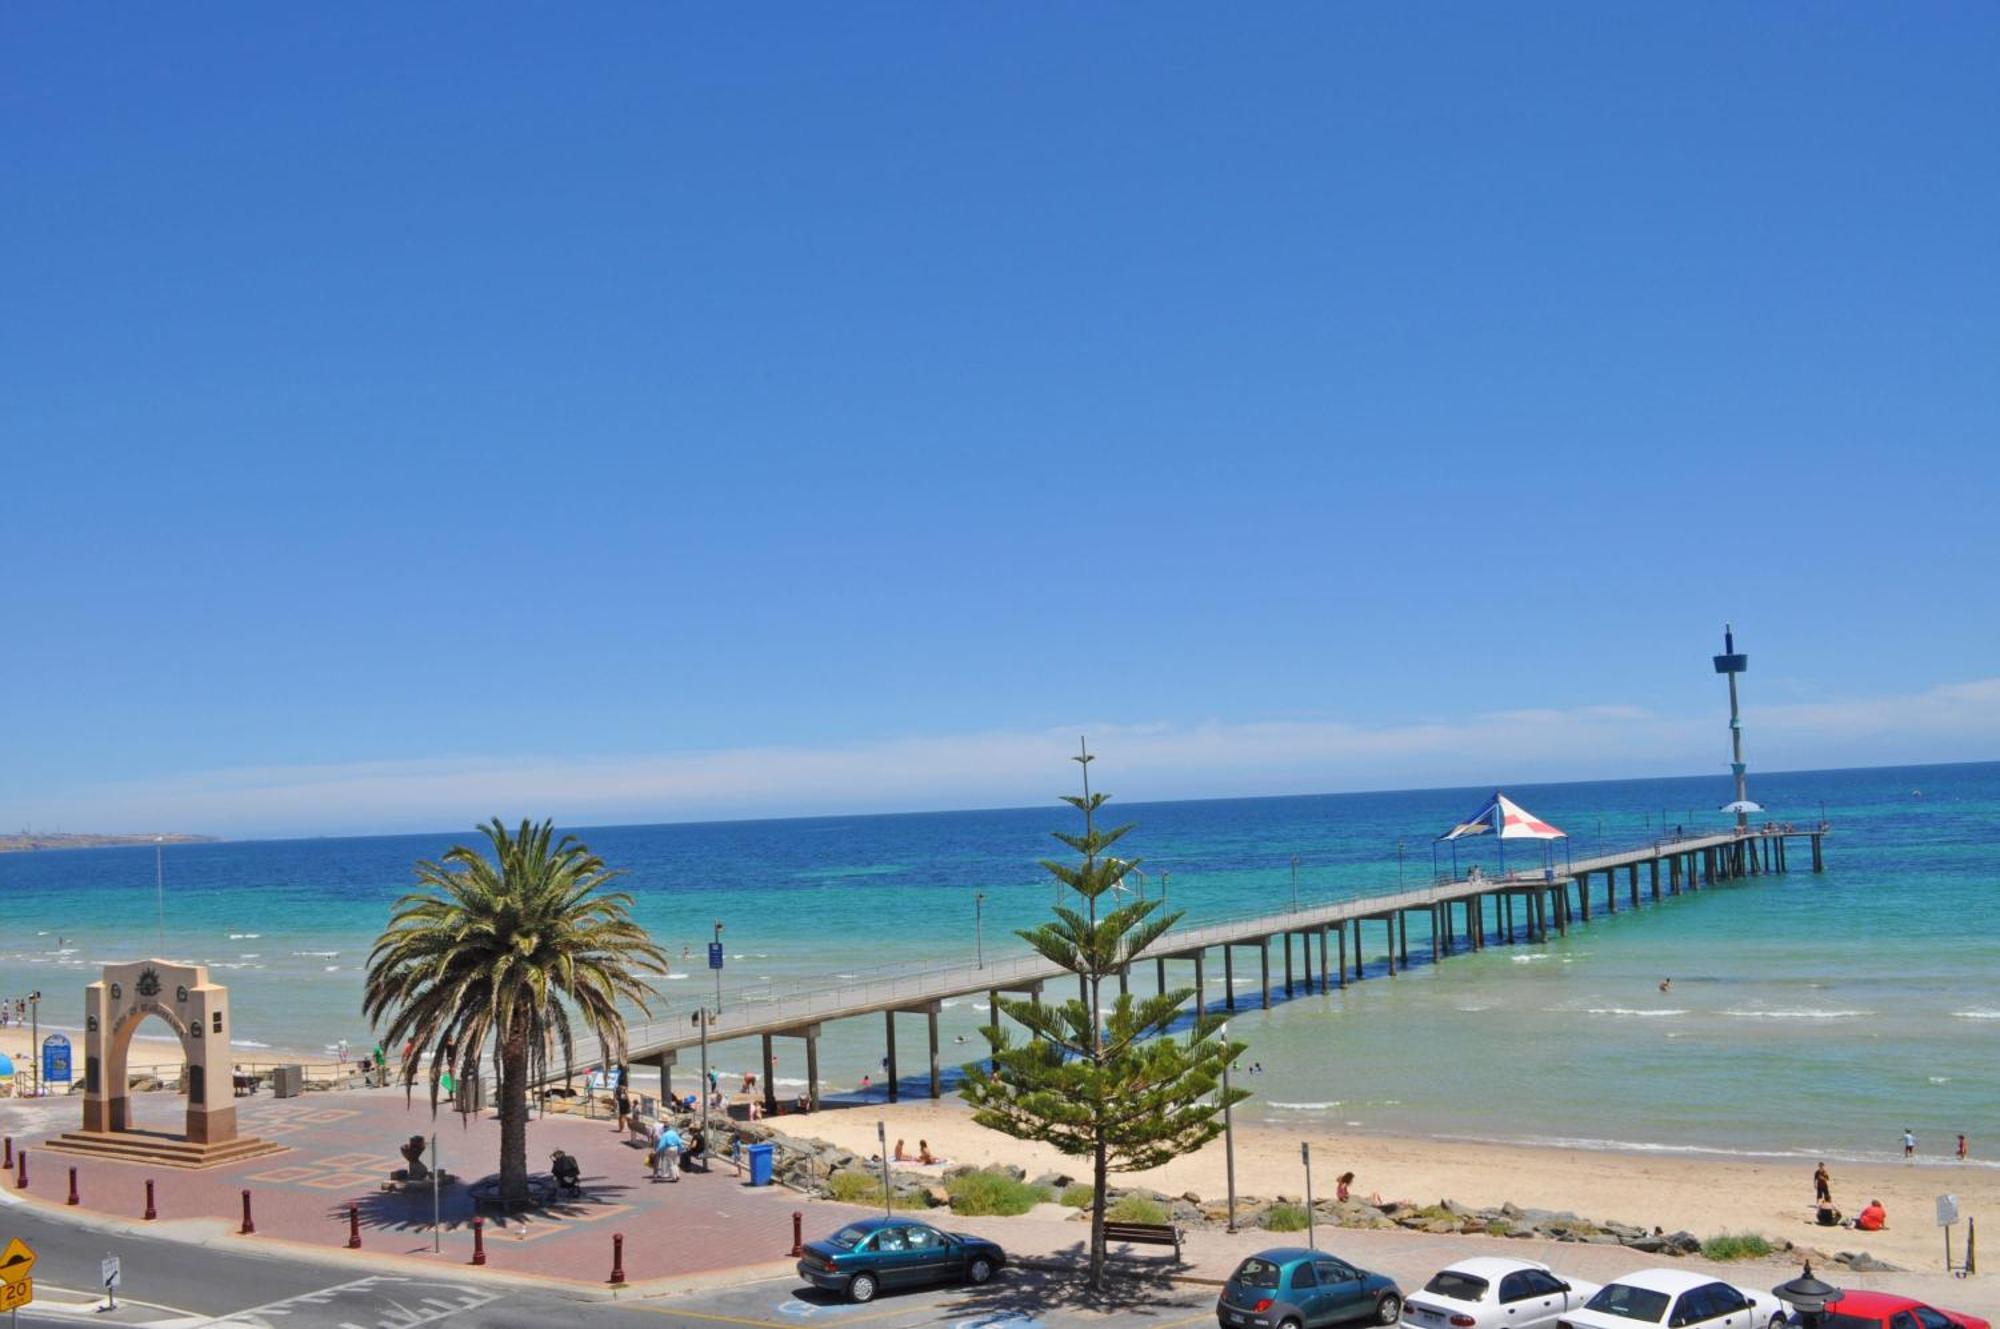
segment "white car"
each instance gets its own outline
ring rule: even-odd
[[[1439,1271],[1420,1290],[1406,1297],[1401,1322],[1405,1329],[1543,1329],[1568,1312],[1580,1310],[1599,1289],[1597,1284],[1564,1278],[1540,1263],[1509,1258],[1485,1257],[1461,1260]]]
[[[1672,1269],[1656,1268],[1637,1271],[1603,1286],[1579,1309],[1560,1318],[1556,1329],[1635,1329],[1635,1325],[1655,1326],[1659,1329],[1772,1329],[1787,1323],[1782,1304],[1770,1293],[1742,1288],[1702,1274]]]

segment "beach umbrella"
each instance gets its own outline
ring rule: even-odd
[[[0,1077],[10,1077],[16,1074],[12,1058],[5,1054],[0,1054]]]
[[[1723,813],[1738,814],[1759,813],[1765,811],[1761,805],[1747,799],[1733,801],[1717,809]]]

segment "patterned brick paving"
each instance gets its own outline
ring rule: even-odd
[[[436,1135],[446,1168],[461,1180],[439,1192],[440,1238],[445,1261],[470,1261],[473,1206],[465,1183],[491,1175],[498,1162],[498,1121],[443,1113],[433,1120],[425,1101],[407,1104],[400,1089],[276,1100],[261,1096],[238,1100],[239,1131],[284,1144],[287,1151],[201,1172],[36,1151],[36,1138],[76,1126],[71,1112],[57,1110],[37,1136],[15,1139],[30,1151],[31,1195],[47,1203],[66,1197],[68,1167],[77,1167],[82,1206],[132,1219],[141,1216],[145,1179],[155,1180],[161,1220],[206,1217],[237,1223],[243,1189],[251,1191],[257,1235],[342,1248],[348,1240],[348,1206],[358,1208],[364,1250],[430,1255],[433,1239],[431,1191],[388,1193],[381,1188],[391,1169],[403,1166],[398,1149],[412,1134]],[[651,1181],[641,1151],[599,1119],[554,1114],[529,1125],[530,1167],[545,1172],[551,1151],[559,1147],[576,1156],[583,1170],[583,1199],[559,1201],[521,1217],[487,1217],[484,1233],[489,1268],[601,1284],[610,1274],[613,1231],[625,1234],[625,1276],[632,1282],[712,1271],[785,1258],[791,1247],[791,1212],[807,1207],[796,1194],[777,1188],[750,1188],[725,1159],[710,1174],[684,1174],[679,1182]],[[165,1093],[132,1096],[135,1125],[176,1132],[182,1124],[182,1099]],[[808,1237],[860,1210],[814,1202],[807,1213]]]

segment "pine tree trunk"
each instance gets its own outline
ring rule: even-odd
[[[1091,1244],[1087,1277],[1088,1286],[1094,1291],[1102,1291],[1107,1255],[1105,1231],[1106,1193],[1108,1179],[1108,1153],[1105,1139],[1101,1127],[1097,1134],[1094,1154]]]
[[[525,1033],[517,1029],[503,1039],[498,1050],[499,1083],[496,1087],[501,1127],[500,1189],[503,1203],[510,1206],[528,1202],[527,1124],[528,1120],[526,1086],[529,1047]]]

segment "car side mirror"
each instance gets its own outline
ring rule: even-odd
[[[1572,1285],[1565,1281],[1558,1280],[1558,1289],[1566,1292],[1573,1290]]]

